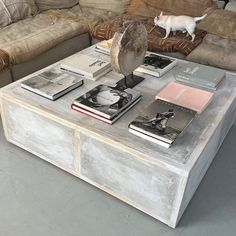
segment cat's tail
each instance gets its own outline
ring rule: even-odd
[[[203,19],[208,15],[206,14],[200,17],[194,17],[194,21],[196,22]]]

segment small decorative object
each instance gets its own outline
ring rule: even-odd
[[[206,14],[200,17],[193,17],[182,15],[183,16],[164,15],[163,16],[163,12],[160,13],[159,18],[157,15],[154,19],[154,27],[152,28],[150,32],[155,28],[155,26],[158,26],[166,30],[166,34],[164,38],[162,39],[166,39],[169,35],[172,30],[175,35],[176,30],[177,31],[182,31],[183,33],[187,32],[187,36],[190,35],[192,39],[191,41],[193,42],[195,37],[194,30],[195,32],[196,22],[205,18],[206,16]]]
[[[145,26],[138,22],[128,22],[127,28],[125,25],[116,32],[114,36],[110,54],[111,61],[111,65],[114,70],[115,71],[124,75],[125,77],[120,81],[117,84],[122,87],[127,88],[131,88],[143,80],[143,78],[135,75],[133,75],[133,71],[137,68],[143,63],[147,48],[148,45],[147,40],[147,32]]]

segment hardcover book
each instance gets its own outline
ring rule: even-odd
[[[83,79],[82,79],[77,76],[63,72],[58,68],[54,67],[49,69],[45,71],[44,72],[32,77],[21,82],[21,87],[28,90],[47,98],[51,100],[54,100],[74,89],[82,85],[83,83]]]
[[[105,61],[88,55],[80,54],[76,54],[66,59],[65,60],[61,65],[61,69],[67,71],[75,73],[83,77],[90,78],[88,79],[96,80],[105,74],[112,70],[110,62]]]
[[[95,49],[95,51],[108,55],[110,55],[110,51],[112,46],[112,40],[114,39],[110,39],[108,40],[104,40],[96,44]]]
[[[174,82],[171,82],[158,93],[155,98],[163,100],[184,107],[197,111],[197,113],[201,113],[207,106],[211,101],[213,97],[214,93],[204,90],[192,87],[178,83]]]
[[[216,90],[221,81],[225,78],[225,71],[221,70],[222,69],[215,68],[208,66],[203,65],[194,63],[186,63],[176,69],[176,80],[181,82],[199,87],[207,88],[208,89],[212,90]]]
[[[135,120],[130,123],[129,128],[130,132],[143,138],[161,145],[165,147],[169,147],[190,123],[196,114],[196,112],[190,109],[179,106],[159,99],[157,99],[146,108]]]
[[[99,120],[103,121],[104,122],[110,124],[112,124],[116,121],[127,112],[135,105],[141,100],[141,97],[138,98],[132,102],[129,106],[116,115],[110,119],[104,117],[92,112],[79,107],[74,104],[71,105],[72,109],[80,112],[87,115]]]
[[[123,90],[119,90],[118,88],[107,85],[102,84],[97,86],[83,95],[78,98],[74,100],[73,105],[75,105],[79,108],[83,110],[91,113],[104,118],[111,120],[130,106],[141,97],[141,93],[129,88]]]
[[[154,53],[147,52],[146,56],[145,57],[144,62],[141,66],[136,69],[136,71],[141,72],[152,75],[157,77],[161,77],[162,75],[166,73],[174,67],[177,63],[178,62],[174,59]]]

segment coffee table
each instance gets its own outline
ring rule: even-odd
[[[7,140],[24,149],[97,187],[148,214],[170,226],[175,227],[207,170],[221,144],[234,121],[236,114],[236,74],[227,73],[226,78],[215,93],[213,100],[202,114],[196,117],[183,134],[179,136],[175,143],[168,149],[135,136],[128,132],[128,124],[148,105],[153,101],[157,92],[169,82],[174,80],[174,69],[160,78],[155,78],[151,76],[145,75],[146,79],[134,88],[142,92],[144,98],[112,126],[74,111],[69,107],[73,100],[95,86],[101,83],[114,83],[123,77],[115,72],[109,73],[101,79],[95,82],[86,79],[83,86],[69,93],[55,101],[51,101],[25,90],[20,87],[21,80],[13,83],[1,89],[0,95],[1,113],[4,130]],[[84,54],[95,55],[109,61],[108,56],[94,52],[94,46],[79,52]],[[53,65],[59,65],[60,62]]]

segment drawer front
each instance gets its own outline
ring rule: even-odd
[[[106,191],[106,190],[119,198],[164,222],[169,222],[170,220],[181,177],[178,175],[138,157],[124,149],[105,141],[80,133],[80,139],[81,147],[80,160],[81,176],[86,178],[99,187]]]
[[[39,114],[33,111],[26,107],[21,106],[12,102],[4,101],[3,104],[3,116],[5,132],[8,140],[21,147],[65,169],[75,170],[75,143],[76,145],[75,136],[75,132],[72,128],[68,127],[49,118],[44,115]]]

